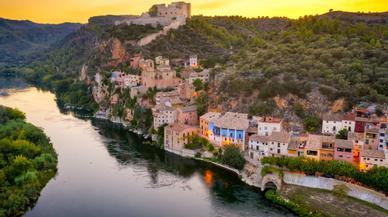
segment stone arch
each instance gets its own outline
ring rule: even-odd
[[[277,190],[281,190],[282,184],[282,179],[278,176],[280,175],[274,174],[268,174],[263,177],[261,186],[261,190],[264,191],[271,189]]]

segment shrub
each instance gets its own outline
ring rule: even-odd
[[[290,200],[286,200],[281,197],[273,190],[268,190],[265,194],[266,199],[270,200],[271,201],[276,204],[280,205],[289,209],[293,212],[299,216],[308,217],[320,217],[324,216],[322,214],[317,212],[318,211],[312,211],[305,207],[303,207],[300,205]]]
[[[261,160],[263,164],[275,165],[280,167],[284,167],[292,171],[300,171],[305,173],[309,175],[313,175],[317,173],[321,173],[325,176],[332,177],[345,177],[350,178],[361,183],[366,186],[387,193],[388,191],[388,168],[384,167],[375,167],[365,172],[360,171],[356,167],[349,163],[344,161],[339,161],[335,160],[329,161],[318,161],[313,159],[300,157],[295,158],[289,157],[265,157]]]
[[[230,144],[232,145],[226,145],[224,148],[223,154],[221,156],[221,162],[236,169],[241,170],[244,168],[245,163],[245,159],[242,154],[238,146],[236,145]]]
[[[315,132],[319,129],[321,122],[320,118],[316,116],[309,116],[305,117],[303,122],[304,128],[307,132]]]

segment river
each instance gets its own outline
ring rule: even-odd
[[[114,127],[110,124],[99,121],[77,118],[73,113],[61,113],[55,101],[55,96],[51,93],[38,90],[33,87],[19,86],[15,88],[8,84],[0,86],[0,104],[12,107],[16,107],[25,112],[28,121],[42,128],[50,138],[58,155],[58,174],[45,186],[35,207],[26,213],[26,217],[98,217],[102,216],[117,217],[127,216],[134,217],[212,217],[223,216],[227,217],[270,216],[293,216],[290,212],[265,200],[263,195],[259,191],[244,184],[235,175],[211,165],[193,160],[181,158],[144,144],[142,140],[126,131]]]

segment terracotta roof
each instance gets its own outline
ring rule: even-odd
[[[215,112],[209,112],[205,114],[200,117],[200,118],[208,121],[215,120],[213,119],[217,118],[221,116],[221,113]]]
[[[240,130],[244,130],[248,129],[249,125],[248,115],[247,114],[239,113],[235,113],[227,112],[227,113],[219,118],[214,120],[215,127],[216,126],[222,128],[235,129]]]
[[[288,150],[297,150],[299,146],[299,144],[300,142],[298,138],[291,138],[291,139],[288,145]]]
[[[291,150],[297,150],[301,148],[304,148],[306,145],[306,138],[304,137],[291,137],[291,138],[288,145],[288,149]]]
[[[290,138],[290,136],[288,132],[283,131],[281,132],[271,132],[273,133],[269,136],[268,140],[271,141],[284,143],[288,143]]]
[[[268,137],[266,136],[261,136],[256,134],[251,136],[250,136],[249,140],[252,140],[258,142],[266,142],[268,141]]]
[[[321,149],[322,145],[322,143],[334,143],[335,137],[333,136],[329,136],[319,135],[309,134],[306,147],[308,149],[316,150]]]
[[[343,119],[343,115],[338,113],[328,113],[330,114],[326,114],[322,115],[322,120],[325,121],[342,121]]]
[[[385,156],[384,151],[376,150],[372,150],[366,149],[361,151],[361,156],[363,157],[376,158],[385,159]]]
[[[352,141],[340,139],[336,139],[335,142],[335,147],[342,148],[353,148],[353,145]]]
[[[173,123],[175,124],[172,124],[168,126],[167,127],[174,131],[178,132],[182,132],[182,131],[190,129],[191,130],[196,130],[197,128],[193,126],[186,125],[178,123]]]
[[[281,123],[282,121],[282,119],[274,117],[269,116],[265,116],[260,118],[259,118],[258,122],[271,123]]]
[[[343,115],[343,120],[354,121],[355,121],[355,119],[356,115],[353,113],[348,113]]]

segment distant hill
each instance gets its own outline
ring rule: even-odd
[[[372,13],[354,12],[334,11],[332,11],[321,15],[320,17],[322,17],[336,19],[353,23],[363,22],[369,24],[388,24],[388,12],[375,13],[371,12]]]
[[[32,58],[46,49],[54,43],[62,39],[69,34],[78,30],[82,25],[77,23],[49,24],[39,24],[29,21],[19,21],[0,18],[0,67],[3,66],[17,65],[28,62]]]

